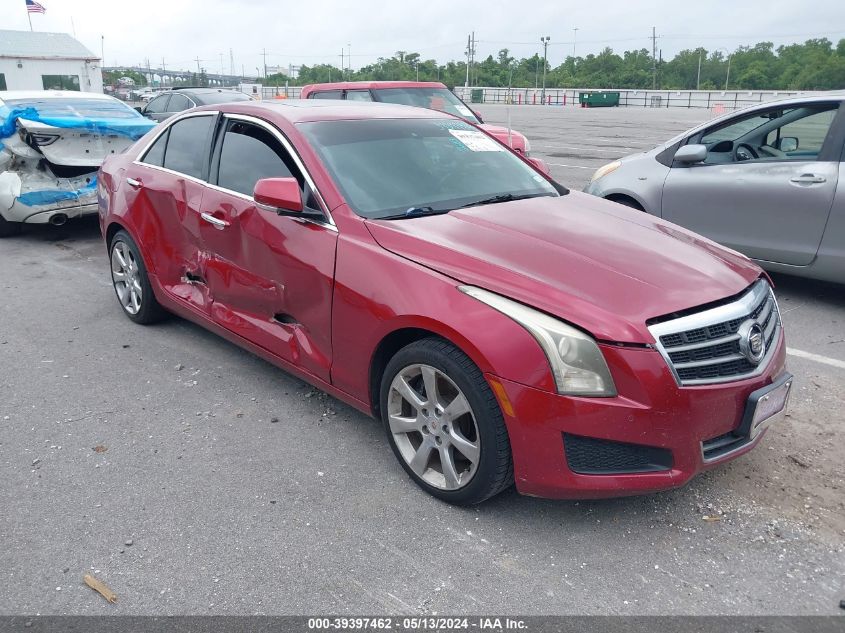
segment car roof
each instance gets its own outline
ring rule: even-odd
[[[186,87],[184,88],[174,88],[167,91],[168,92],[188,92],[198,94],[229,93],[230,92],[241,92],[235,88],[221,88],[199,87]]]
[[[310,84],[302,87],[302,92],[337,90],[376,89],[405,88],[429,88],[446,89],[445,84],[438,82],[393,81],[356,81],[352,82],[341,82]]]
[[[286,100],[247,101],[201,107],[196,110],[211,110],[242,114],[250,114],[267,119],[282,118],[293,124],[307,122],[336,120],[379,119],[459,119],[448,114],[432,110],[409,106],[383,103],[331,100],[286,99]]]
[[[93,99],[110,100],[115,98],[104,93],[94,92],[66,91],[61,91],[53,90],[49,91],[41,90],[18,90],[14,91],[0,91],[0,101],[13,100],[44,99]]]

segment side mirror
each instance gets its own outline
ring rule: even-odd
[[[702,162],[707,158],[708,151],[706,145],[696,144],[681,146],[676,152],[673,159],[681,163],[690,164]]]
[[[144,107],[140,106],[137,106],[134,108],[138,113],[143,114],[144,114]]]
[[[256,182],[253,195],[254,200],[257,204],[272,208],[276,210],[291,213],[300,213],[304,210],[299,183],[295,178],[289,177],[287,178],[272,178],[262,179]]]
[[[799,142],[798,138],[794,137],[782,137],[778,142],[778,149],[783,152],[787,153],[796,151],[799,147]]]
[[[483,124],[484,122],[481,116],[477,111],[470,109],[470,110],[480,123]]]
[[[550,175],[550,170],[547,164],[541,159],[533,157],[526,157],[526,160],[532,165],[539,171],[545,175]]]

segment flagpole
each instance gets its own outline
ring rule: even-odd
[[[27,14],[29,22],[30,30],[33,31],[33,29],[31,19],[31,14],[27,8]]]

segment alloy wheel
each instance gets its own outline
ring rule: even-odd
[[[415,475],[429,485],[442,490],[457,490],[466,486],[476,473],[481,453],[480,435],[475,417],[467,398],[451,378],[439,369],[425,364],[412,364],[398,372],[391,383],[388,395],[388,424],[395,443],[401,455]]]

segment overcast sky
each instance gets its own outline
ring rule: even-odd
[[[610,0],[570,2],[559,0],[394,0],[390,2],[381,0],[284,2],[279,0],[145,0],[131,2],[94,0],[40,0],[48,12],[31,16],[34,30],[70,32],[99,56],[103,37],[106,65],[136,65],[149,58],[152,66],[160,65],[163,57],[167,68],[196,69],[198,63],[212,73],[223,69],[229,73],[231,48],[237,73],[253,74],[263,64],[261,52],[266,48],[268,65],[332,63],[339,66],[341,51],[350,45],[354,69],[401,50],[419,52],[425,59],[434,58],[442,63],[463,58],[468,33],[476,31],[478,60],[507,46],[517,58],[543,51],[538,38],[550,35],[549,62],[557,66],[572,50],[577,26],[577,55],[599,52],[606,45],[618,51],[651,47],[651,28],[655,25],[664,58],[682,49],[704,46],[710,50],[772,40],[777,45],[816,37],[845,38],[845,0],[815,0],[811,3],[792,0]],[[3,28],[28,30],[25,0],[0,0]]]

